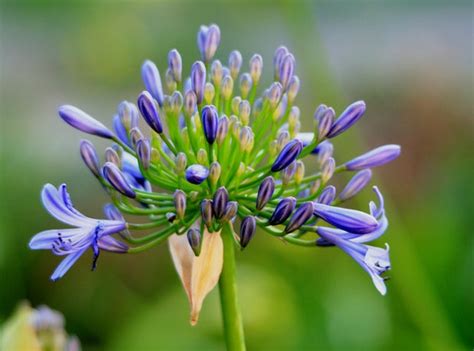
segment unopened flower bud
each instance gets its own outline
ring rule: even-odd
[[[287,91],[288,97],[288,101],[291,105],[293,103],[299,91],[300,87],[300,81],[299,79],[295,74],[290,80]]]
[[[170,108],[173,114],[177,116],[181,110],[181,109],[183,105],[183,98],[182,94],[178,91],[176,91],[171,95],[170,102]]]
[[[118,109],[118,114],[122,123],[124,126],[126,130],[130,130],[132,128],[137,126],[138,124],[139,113],[137,108],[134,104],[127,101],[123,101],[119,104]]]
[[[283,185],[288,185],[291,181],[295,173],[296,167],[296,162],[292,162],[291,164],[281,171],[281,178]]]
[[[204,223],[208,228],[210,228],[212,224],[213,213],[212,206],[212,201],[208,199],[204,199],[201,203],[201,216]]]
[[[321,180],[323,184],[326,184],[333,175],[335,170],[335,160],[331,157],[326,160],[322,166],[321,171]]]
[[[345,201],[351,198],[361,191],[364,187],[365,188],[370,181],[372,176],[372,171],[369,169],[365,169],[355,174],[342,191],[339,195],[339,199],[342,201]]]
[[[217,132],[216,139],[216,143],[221,146],[226,137],[228,132],[229,122],[228,116],[224,116],[219,119]]]
[[[318,120],[318,140],[321,140],[326,137],[334,122],[335,114],[335,110],[331,107],[329,107],[322,113]]]
[[[225,212],[226,207],[229,200],[229,195],[225,187],[220,187],[215,193],[213,199],[213,212],[215,216],[217,219],[221,219]]]
[[[184,111],[187,116],[191,116],[195,113],[197,104],[197,99],[195,93],[191,90],[186,92],[184,99]]]
[[[275,182],[273,177],[271,176],[267,176],[262,182],[259,187],[257,195],[256,205],[256,209],[258,210],[262,210],[265,206],[271,199],[273,195],[275,188]]]
[[[249,124],[249,120],[251,111],[251,107],[249,102],[246,100],[242,100],[240,104],[239,105],[239,115],[241,123],[245,126]]]
[[[218,113],[216,108],[212,105],[206,105],[202,111],[202,123],[205,136],[209,144],[213,144],[216,138],[218,126]]]
[[[238,207],[238,203],[235,201],[231,201],[227,203],[227,205],[224,214],[221,219],[222,222],[226,222],[230,221],[237,215]]]
[[[167,212],[165,215],[169,223],[173,223],[176,219],[177,218],[176,213],[171,212]]]
[[[289,217],[294,210],[296,205],[296,199],[293,197],[288,197],[283,199],[277,204],[277,205],[271,217],[268,222],[271,225],[277,225],[285,222]]]
[[[100,173],[99,168],[99,159],[96,150],[94,146],[90,141],[86,140],[81,140],[80,145],[80,153],[83,160],[86,165],[93,174],[97,177],[99,177]]]
[[[284,94],[277,106],[275,110],[273,111],[272,118],[273,122],[278,122],[282,119],[285,114],[287,108],[288,100],[287,94]]]
[[[331,224],[340,229],[350,232],[350,233],[361,234],[369,233],[377,227],[378,223],[376,219],[372,216],[360,211],[337,207],[317,203],[313,203],[314,207],[314,214]]]
[[[175,165],[175,169],[178,175],[179,175],[183,174],[186,168],[187,162],[187,158],[185,153],[181,152],[179,152],[176,157]]]
[[[395,145],[387,145],[381,146],[366,153],[353,159],[345,164],[347,170],[355,171],[364,169],[371,168],[383,165],[395,159],[400,155],[401,149],[399,145]]]
[[[215,94],[215,89],[213,84],[209,82],[208,81],[205,85],[204,94],[204,102],[207,104],[212,104]]]
[[[320,179],[318,179],[311,183],[310,188],[310,195],[316,194],[319,190],[321,186],[321,182]]]
[[[288,49],[284,46],[280,46],[275,51],[273,59],[274,73],[275,80],[279,80],[280,74],[280,69],[281,63],[284,57],[289,53]]]
[[[298,229],[308,221],[313,215],[314,209],[313,202],[309,201],[311,202],[306,202],[301,205],[295,212],[291,218],[288,224],[285,228],[285,233],[290,233]]]
[[[196,164],[189,166],[186,170],[185,176],[187,181],[193,184],[200,184],[207,178],[209,174],[209,170],[205,167],[199,164]]]
[[[161,80],[158,68],[156,66],[152,61],[146,60],[143,64],[141,69],[142,77],[146,90],[150,93],[153,98],[157,101],[160,106],[162,106],[164,97],[163,92]]]
[[[152,96],[148,91],[143,91],[138,98],[138,106],[142,115],[147,123],[155,132],[159,133],[163,133],[163,127],[159,113]]]
[[[285,131],[280,131],[280,133],[278,135],[277,140],[278,150],[282,150],[285,145],[290,141],[290,135],[288,131],[284,130]]]
[[[314,152],[317,154],[317,159],[320,166],[321,166],[325,163],[328,158],[332,157],[334,148],[332,143],[327,140],[326,140],[322,142],[316,147]]]
[[[168,68],[165,73],[165,85],[168,91],[168,92],[172,92],[176,90],[177,88],[177,83],[174,78],[173,74],[170,68]]]
[[[208,62],[212,59],[216,52],[220,42],[220,30],[218,26],[212,23],[209,27],[205,26],[201,26],[200,30],[198,34],[198,47],[200,51],[203,61]]]
[[[356,101],[345,109],[335,122],[333,124],[327,135],[328,138],[332,138],[340,134],[349,128],[359,120],[363,115],[366,109],[365,101]]]
[[[202,148],[198,150],[196,158],[197,158],[197,162],[202,165],[207,165],[208,163],[208,155],[206,150]]]
[[[240,244],[242,248],[242,249],[246,247],[254,235],[256,230],[256,220],[254,216],[246,216],[242,221],[239,234],[240,240]]]
[[[224,99],[227,100],[232,96],[234,80],[233,79],[231,76],[226,76],[222,79],[221,88],[221,94]]]
[[[176,190],[174,194],[174,204],[176,209],[176,213],[179,219],[183,219],[185,214],[186,208],[186,197],[185,193],[181,190]]]
[[[200,61],[196,61],[192,66],[191,71],[191,85],[197,99],[197,104],[201,103],[203,99],[206,80],[206,69],[204,64]]]
[[[245,126],[241,129],[239,138],[240,142],[240,149],[243,151],[245,151],[248,147],[252,137],[252,129],[250,128],[251,127]]]
[[[195,256],[199,256],[201,249],[202,240],[201,239],[201,234],[199,230],[195,228],[192,228],[188,230],[187,234],[187,238],[190,246]]]
[[[215,87],[220,87],[223,76],[223,70],[222,63],[218,60],[214,60],[211,66],[211,79]]]
[[[239,73],[242,63],[242,56],[240,52],[236,50],[235,50],[230,53],[229,58],[229,68],[231,77],[235,80],[237,77]]]
[[[295,172],[294,177],[295,182],[297,185],[301,183],[304,177],[305,171],[305,167],[303,162],[301,161],[297,161],[296,164]]]
[[[316,202],[327,205],[329,205],[334,201],[336,194],[336,189],[334,186],[330,185],[329,185],[322,191]]]
[[[177,82],[181,82],[182,76],[182,60],[181,56],[177,50],[175,49],[174,49],[169,52],[168,57],[168,62],[169,68],[172,74],[175,81]]]
[[[247,98],[252,87],[253,83],[253,81],[249,73],[245,73],[241,75],[240,80],[240,90],[242,98],[245,99]]]
[[[102,169],[102,172],[106,180],[119,192],[126,196],[131,198],[135,198],[136,194],[127,181],[124,175],[118,167],[114,164],[110,162],[106,162]]]
[[[136,150],[138,158],[143,168],[143,169],[147,170],[150,166],[151,158],[151,148],[150,143],[148,139],[141,139],[137,141],[136,146]]]
[[[271,107],[274,109],[277,105],[279,102],[282,95],[283,90],[282,85],[278,82],[274,82],[270,87],[267,94],[267,98],[269,102]]]
[[[212,162],[209,169],[209,178],[212,184],[215,185],[219,179],[221,174],[221,167],[219,163],[217,162]]]
[[[286,144],[274,162],[271,168],[271,172],[276,172],[281,170],[285,168],[294,161],[298,157],[301,152],[303,147],[303,143],[298,139],[294,139],[287,144]]]
[[[258,84],[258,81],[259,83],[263,68],[263,60],[260,54],[254,54],[251,58],[249,62],[250,71],[250,75],[254,84]]]
[[[107,147],[105,151],[105,158],[106,162],[110,162],[114,164],[119,168],[121,168],[121,159],[115,150],[111,147]]]
[[[295,61],[294,56],[290,53],[286,55],[285,55],[282,60],[280,65],[279,74],[279,79],[282,85],[284,90],[286,90],[290,80],[294,73],[295,65]]]
[[[112,138],[113,134],[107,127],[83,111],[73,106],[69,105],[62,105],[58,110],[60,117],[67,123],[73,127],[83,132],[94,135],[106,138]]]
[[[138,141],[144,139],[144,136],[140,129],[137,127],[130,129],[130,138],[133,148],[135,148]]]

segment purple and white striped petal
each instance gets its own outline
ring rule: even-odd
[[[314,203],[314,215],[320,217],[327,222],[341,229],[348,231],[348,232],[362,234],[371,232],[377,227],[378,223],[376,219],[372,216],[363,212],[355,210],[338,207],[330,206],[318,203]]]
[[[61,118],[67,123],[73,127],[77,129],[86,133],[110,139],[113,138],[113,133],[104,125],[83,111],[78,108],[71,105],[64,105],[59,107],[58,112]]]

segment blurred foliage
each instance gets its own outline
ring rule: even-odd
[[[59,225],[40,207],[39,194],[42,184],[67,182],[77,207],[91,216],[99,216],[106,197],[81,163],[77,149],[81,136],[58,119],[54,110],[62,103],[76,104],[109,125],[117,103],[123,99],[133,100],[142,88],[139,75],[140,63],[146,58],[154,59],[163,71],[168,49],[177,48],[182,54],[186,74],[197,53],[195,34],[201,23],[218,22],[224,39],[217,55],[224,61],[231,49],[239,48],[247,60],[255,50],[264,56],[264,74],[269,82],[272,53],[278,45],[287,44],[296,55],[302,88],[298,99],[305,129],[311,128],[313,109],[320,103],[332,104],[338,111],[352,101],[364,97],[368,106],[367,116],[335,147],[340,161],[382,143],[401,143],[403,156],[394,163],[375,172],[381,181],[377,181],[388,200],[387,212],[392,223],[384,240],[390,242],[393,267],[388,296],[380,297],[363,271],[343,253],[334,249],[306,249],[287,246],[260,233],[250,247],[238,256],[240,292],[249,349],[262,350],[401,350],[454,350],[473,346],[474,307],[472,222],[474,187],[472,180],[473,158],[471,3],[467,2],[352,2],[261,2],[169,2],[139,1],[111,2],[3,1],[1,7],[1,129],[0,276],[0,323],[12,314],[19,301],[27,299],[34,305],[44,303],[66,315],[68,330],[79,337],[85,350],[120,350],[173,349],[218,350],[223,348],[218,297],[215,291],[205,303],[199,325],[192,329],[187,322],[188,306],[165,245],[139,256],[101,255],[98,271],[90,274],[88,258],[83,258],[59,283],[47,280],[58,259],[47,252],[30,252],[26,245],[32,234]],[[372,195],[367,189],[357,205],[364,209]]]

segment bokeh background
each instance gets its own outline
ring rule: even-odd
[[[187,73],[198,53],[195,42],[198,25],[215,22],[221,27],[222,41],[217,57],[225,62],[231,49],[240,49],[247,61],[255,51],[264,56],[266,83],[271,75],[271,61],[274,49],[284,43],[295,53],[302,88],[298,99],[304,126],[310,129],[314,108],[322,102],[333,106],[340,112],[350,102],[363,98],[369,106],[365,118],[336,142],[337,158],[341,161],[383,143],[400,143],[404,152],[396,162],[376,171],[376,181],[388,200],[387,211],[392,224],[382,241],[390,242],[393,268],[387,297],[381,297],[360,267],[339,250],[289,247],[260,233],[245,252],[238,254],[238,279],[249,350],[471,350],[474,344],[473,232],[474,190],[472,2],[468,1],[398,1],[272,2],[145,1],[1,1],[1,64],[0,315],[1,324],[23,299],[34,305],[45,304],[65,314],[67,332],[78,335],[85,350],[223,350],[223,343],[217,290],[206,301],[198,327],[189,327],[187,301],[164,245],[138,256],[102,255],[97,272],[91,273],[89,258],[83,258],[60,282],[52,283],[47,279],[59,260],[48,252],[32,252],[27,249],[28,239],[36,232],[60,225],[43,210],[39,197],[42,184],[67,182],[77,207],[91,216],[99,216],[107,197],[79,159],[78,145],[82,135],[62,122],[56,115],[57,106],[67,102],[84,108],[109,125],[117,104],[123,99],[134,100],[142,88],[139,71],[144,58],[153,59],[164,72],[167,51],[175,47],[182,53]],[[356,205],[365,209],[373,194],[366,189]]]

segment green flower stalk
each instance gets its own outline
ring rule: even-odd
[[[368,213],[339,206],[370,183],[371,169],[397,158],[401,151],[399,145],[387,145],[340,163],[334,157],[331,139],[342,134],[364,115],[366,107],[362,100],[348,106],[337,119],[332,107],[320,104],[314,115],[315,129],[310,133],[300,133],[300,110],[295,103],[300,84],[293,55],[283,45],[276,50],[273,61],[274,81],[267,89],[259,84],[264,70],[262,57],[255,53],[246,66],[237,50],[230,52],[227,67],[214,57],[218,51],[221,34],[218,25],[201,26],[198,35],[198,46],[202,61],[193,62],[189,78],[183,77],[181,56],[175,48],[169,52],[164,85],[157,66],[147,59],[141,69],[145,90],[138,95],[137,106],[126,101],[120,103],[111,129],[76,107],[66,105],[59,107],[59,116],[79,131],[111,140],[112,145],[106,149],[103,164],[92,142],[81,140],[80,153],[85,164],[110,196],[111,202],[104,207],[106,219],[92,219],[75,210],[64,184],[57,188],[47,183],[42,192],[43,204],[54,217],[73,228],[48,230],[35,235],[30,242],[30,249],[46,249],[65,257],[52,275],[53,281],[61,278],[86,250],[93,250],[95,269],[101,250],[118,253],[139,253],[167,241],[177,270],[191,305],[191,324],[196,325],[205,296],[219,283],[226,342],[229,350],[245,350],[242,320],[237,301],[235,247],[250,249],[254,235],[264,235],[302,247],[338,247],[352,257],[371,277],[377,289],[385,295],[386,288],[382,274],[391,267],[387,250],[364,244],[381,236],[388,226],[381,193],[374,187],[379,204],[371,202]],[[329,184],[339,173],[359,171],[338,196],[336,188]],[[305,162],[317,165],[319,172],[307,174]],[[144,220],[134,224],[126,219],[128,215],[142,216]],[[138,122],[141,117],[149,128],[141,129]]]

